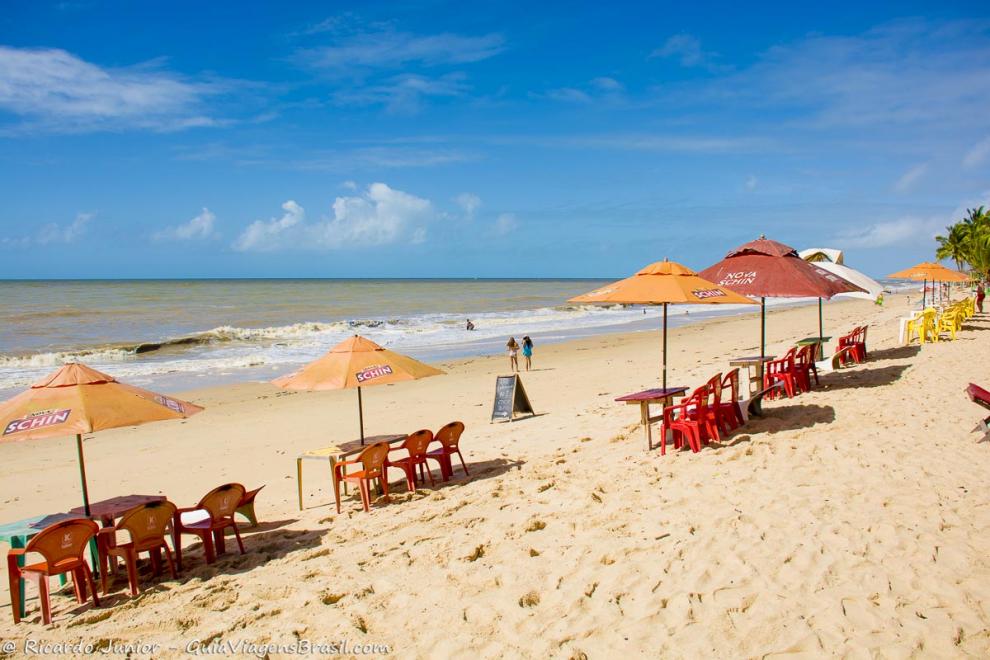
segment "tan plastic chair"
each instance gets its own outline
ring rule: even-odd
[[[433,475],[427,464],[427,448],[434,438],[432,430],[424,429],[409,435],[400,447],[389,450],[394,451],[404,450],[408,452],[408,456],[395,460],[389,459],[386,463],[386,468],[391,467],[401,468],[405,474],[407,482],[407,490],[416,491],[417,467],[419,471],[419,480],[423,483],[428,473],[431,486],[435,486]]]
[[[182,571],[181,533],[193,534],[199,537],[203,543],[207,565],[214,562],[217,554],[225,553],[224,533],[227,528],[232,528],[241,554],[245,553],[244,547],[234,515],[245,494],[244,486],[237,483],[229,483],[216,488],[203,497],[196,507],[177,509],[173,516],[173,541],[178,569]]]
[[[161,574],[161,554],[163,550],[173,579],[177,578],[176,568],[173,562],[172,553],[165,540],[166,533],[170,532],[177,507],[171,502],[165,500],[146,503],[127,512],[116,526],[103,528],[99,530],[100,552],[100,564],[103,594],[108,594],[108,563],[112,563],[116,571],[116,558],[122,559],[126,567],[131,594],[135,596],[139,593],[137,563],[139,553],[148,552],[151,560],[154,576]],[[117,542],[117,532],[127,532],[130,540],[124,543]]]
[[[7,557],[11,602],[15,624],[20,622],[20,579],[32,579],[38,587],[43,622],[49,626],[52,622],[48,579],[52,576],[71,573],[76,597],[79,603],[85,603],[87,599],[87,583],[92,593],[94,606],[100,605],[93,577],[84,557],[87,546],[100,529],[96,522],[86,519],[70,519],[53,524],[40,532],[29,541],[25,548],[11,549]],[[18,558],[35,552],[43,557],[42,561],[22,566],[18,566]]]

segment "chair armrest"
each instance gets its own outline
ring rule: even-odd
[[[27,554],[25,548],[11,548],[8,552],[8,557],[21,557]]]

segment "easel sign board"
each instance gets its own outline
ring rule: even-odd
[[[495,396],[491,421],[512,421],[517,414],[525,414],[536,415],[518,375],[497,376]]]

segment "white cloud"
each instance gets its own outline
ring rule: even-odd
[[[248,226],[233,244],[234,249],[241,251],[269,251],[295,249],[330,250],[361,246],[373,246],[391,244],[406,240],[415,243],[426,241],[428,223],[436,217],[435,209],[430,201],[402,191],[396,190],[383,183],[372,183],[361,195],[337,197],[332,206],[332,216],[313,223],[305,223],[305,211],[292,200],[282,205],[286,213],[280,218],[255,222]]]
[[[851,228],[839,233],[835,242],[845,248],[880,248],[920,242],[930,242],[941,226],[938,222],[917,218],[907,217],[891,221],[884,221],[855,228]]]
[[[467,220],[473,220],[475,214],[477,210],[481,205],[481,200],[479,196],[475,194],[466,192],[459,195],[455,198],[455,202],[464,210]]]
[[[379,31],[363,32],[342,37],[335,45],[301,50],[297,55],[300,60],[312,67],[350,74],[354,73],[356,69],[395,69],[411,64],[430,66],[471,63],[487,59],[501,52],[505,46],[504,37],[495,33],[479,36],[470,36],[448,33],[421,35],[385,29]]]
[[[987,137],[975,144],[964,156],[963,163],[964,167],[975,167],[985,162],[990,154],[990,137]]]
[[[579,89],[573,88],[558,88],[547,91],[544,95],[545,97],[555,101],[583,103],[587,103],[592,100],[591,96],[587,93]]]
[[[463,96],[469,90],[465,82],[465,76],[461,73],[451,73],[436,78],[432,78],[415,74],[403,74],[395,76],[375,85],[339,90],[334,95],[334,102],[341,106],[383,105],[389,113],[412,114],[419,111],[427,98],[450,98]]]
[[[185,223],[166,228],[152,235],[154,240],[192,240],[197,239],[202,240],[214,238],[218,236],[214,228],[216,217],[209,209],[204,207],[198,215]]]
[[[668,38],[663,45],[650,53],[649,58],[675,59],[681,66],[690,68],[697,67],[704,67],[713,71],[723,69],[714,62],[718,56],[715,52],[705,51],[702,47],[700,41],[692,35],[684,33],[679,33]]]
[[[31,245],[68,244],[76,242],[85,232],[88,224],[95,217],[95,213],[78,213],[73,221],[67,225],[62,225],[55,223],[49,223],[41,227],[36,234],[30,236],[12,237],[7,237],[0,239],[1,244],[25,246]]]
[[[591,85],[600,90],[608,92],[618,92],[623,91],[624,87],[620,81],[610,77],[598,77],[591,80]]]
[[[915,185],[927,172],[928,168],[928,164],[920,164],[911,168],[902,175],[894,184],[894,189],[898,192],[909,192]]]
[[[503,213],[498,216],[495,222],[494,229],[494,233],[499,236],[505,236],[515,231],[518,227],[518,222],[514,214],[508,213]]]
[[[152,64],[122,69],[104,69],[61,49],[25,49],[0,46],[0,109],[18,116],[24,121],[13,130],[45,130],[67,132],[137,128],[160,130],[179,130],[192,127],[218,125],[219,121],[206,115],[201,107],[204,97],[220,91],[220,85],[187,81]]]
[[[757,188],[758,184],[758,178],[754,175],[749,175],[746,179],[744,183],[744,187],[746,191],[753,191]]]
[[[235,241],[233,245],[234,249],[240,251],[273,251],[283,247],[283,238],[287,233],[302,222],[305,216],[304,209],[291,199],[282,204],[282,208],[285,212],[281,218],[273,218],[268,221],[258,220],[249,225]]]

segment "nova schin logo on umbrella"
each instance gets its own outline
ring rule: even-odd
[[[358,383],[363,383],[382,376],[389,375],[393,373],[391,366],[387,365],[378,365],[368,367],[356,373],[356,378]]]
[[[740,271],[738,272],[727,273],[723,279],[718,284],[728,287],[752,284],[755,280],[757,276],[756,271]]]
[[[170,409],[178,413],[183,413],[184,409],[181,403],[163,396],[159,395],[155,397],[155,401],[159,404]]]
[[[11,421],[7,425],[4,430],[3,435],[21,432],[63,423],[67,421],[71,411],[69,408],[62,410],[49,410],[33,413],[23,418]]]

